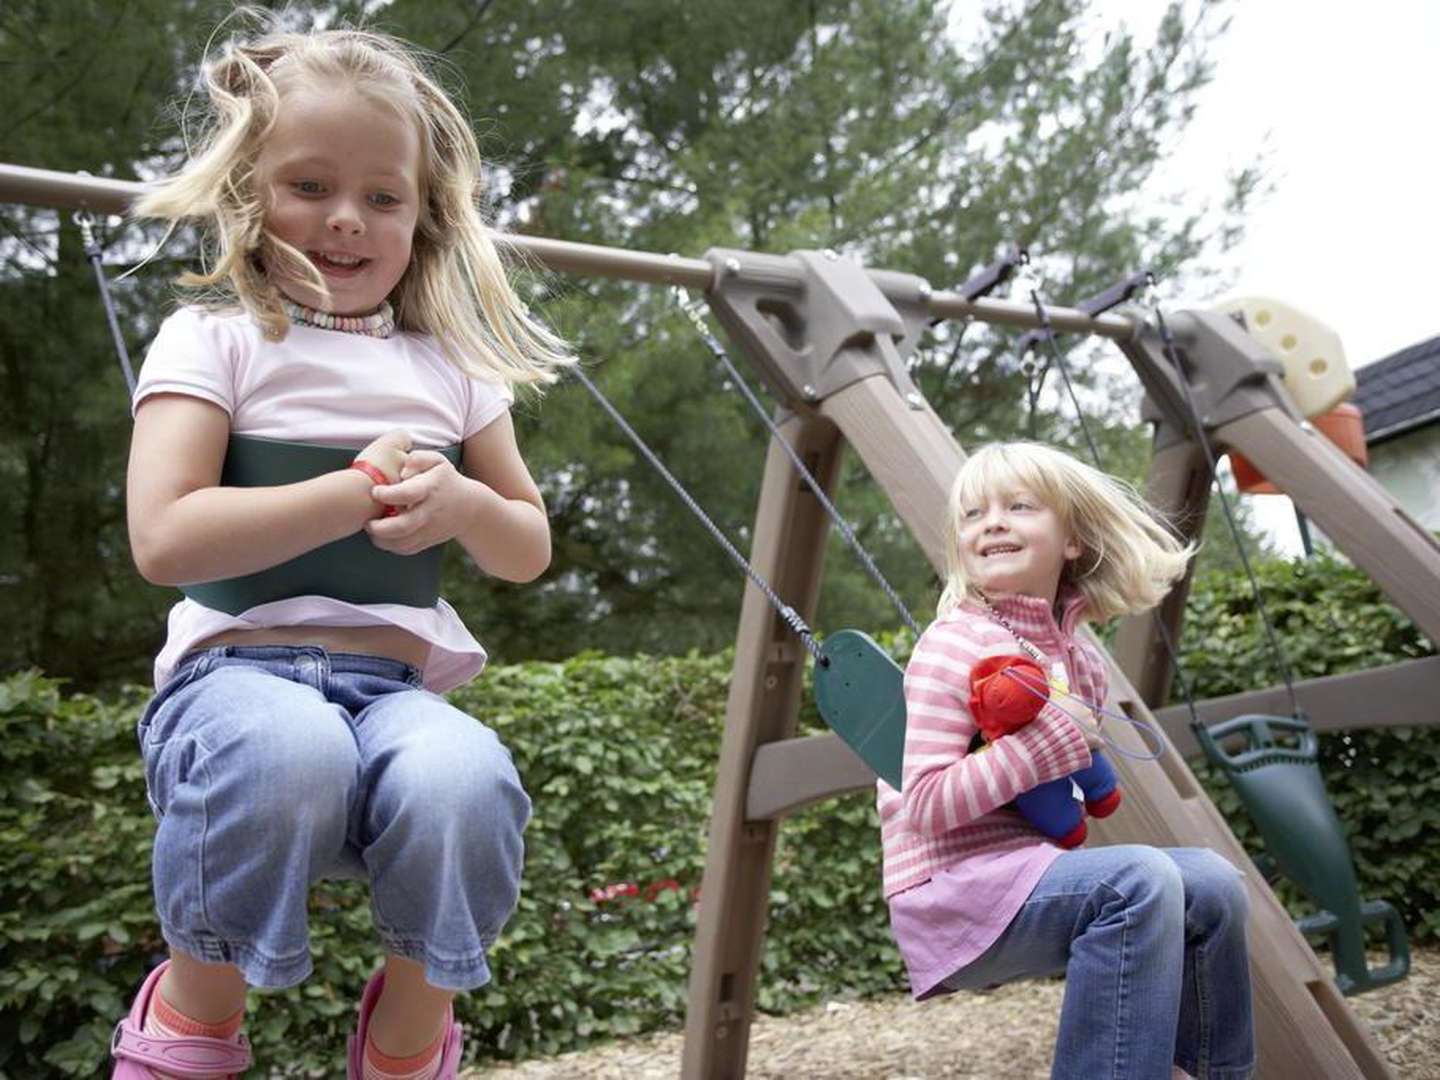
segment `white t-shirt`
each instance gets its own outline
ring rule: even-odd
[[[417,448],[439,448],[460,443],[484,428],[508,408],[513,398],[505,386],[469,377],[448,361],[431,337],[401,332],[384,339],[293,324],[284,341],[269,341],[246,314],[217,314],[186,306],[165,319],[147,354],[134,395],[133,408],[156,393],[177,393],[208,400],[228,412],[233,434],[359,448],[397,427],[410,433]],[[222,631],[287,626],[352,626],[393,625],[409,631],[432,646],[423,673],[425,686],[439,693],[464,683],[481,671],[487,655],[451,606],[441,600],[431,609],[392,604],[357,605],[321,596],[305,596],[259,605],[233,617],[185,598],[170,610],[167,640],[154,664],[157,689],[168,679],[179,659],[199,642]]]

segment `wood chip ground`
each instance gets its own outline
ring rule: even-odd
[[[759,1017],[752,1026],[748,1073],[749,1080],[928,1080],[955,1077],[1000,1078],[1011,1080],[1047,1077],[1062,988],[1058,979],[1017,984],[982,994],[957,994],[919,1005],[902,996],[861,1002],[837,1001],[785,1017]],[[1369,1029],[1400,1080],[1440,1080],[1440,948],[1413,949],[1411,975],[1398,984],[1349,999],[1349,1003]],[[682,1040],[679,1032],[667,1032],[578,1052],[506,1066],[492,1066],[466,1073],[466,1080],[670,1080],[678,1075]]]

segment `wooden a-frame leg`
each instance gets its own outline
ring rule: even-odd
[[[1165,702],[1173,676],[1173,666],[1160,629],[1163,625],[1178,652],[1183,628],[1183,615],[1194,571],[1194,560],[1157,610],[1119,620],[1113,656],[1142,699],[1151,709]],[[1183,440],[1154,453],[1145,488],[1146,499],[1165,514],[1174,528],[1186,541],[1197,540],[1203,531],[1208,507],[1212,474],[1202,449],[1196,444]]]
[[[771,864],[779,820],[746,822],[744,812],[756,747],[794,735],[808,653],[752,583],[744,594],[711,820],[689,988],[682,1067],[683,1077],[730,1080],[744,1076],[759,957],[767,917]],[[820,582],[829,519],[782,450],[772,442],[766,463],[751,554],[752,565],[780,596],[808,621],[812,618]],[[832,422],[812,416],[791,418],[781,429],[828,493],[832,488],[841,458],[842,443]]]

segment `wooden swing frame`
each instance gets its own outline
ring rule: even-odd
[[[905,362],[932,318],[965,318],[1033,329],[1038,321],[1030,306],[939,291],[917,276],[864,269],[831,253],[799,252],[783,256],[715,249],[699,260],[527,237],[504,237],[502,242],[548,270],[702,289],[727,334],[745,349],[783,406],[782,430],[827,492],[834,489],[846,443],[853,447],[935,568],[943,568],[941,507],[965,452],[908,379]],[[1204,311],[1177,311],[1170,320],[1186,373],[1174,370],[1154,329],[1129,318],[1059,307],[1048,310],[1053,329],[1115,339],[1146,389],[1145,415],[1156,427],[1146,495],[1194,537],[1203,527],[1212,475],[1200,447],[1187,436],[1184,376],[1215,447],[1239,450],[1300,507],[1433,640],[1440,641],[1440,545],[1373,480],[1302,421],[1280,383],[1280,364],[1226,316]],[[834,734],[795,738],[806,655],[756,587],[745,587],[714,799],[689,990],[682,1075],[690,1079],[744,1076],[776,836],[784,816],[821,799],[874,786],[874,776]],[[1113,759],[1126,792],[1126,812],[1092,824],[1097,842],[1208,846],[1245,870],[1251,906],[1250,935],[1259,1077],[1300,1079],[1393,1076],[1368,1033],[1191,773],[1180,751],[1195,747],[1174,709],[1161,714],[1175,741],[1156,762]],[[821,581],[829,519],[773,443],[767,455],[750,556],[753,566],[806,620],[812,619]],[[1389,723],[1435,723],[1429,711],[1440,689],[1440,658],[1297,683],[1299,699],[1319,731],[1354,726],[1353,702],[1383,700],[1395,706]],[[1109,707],[1146,720],[1168,691],[1170,664],[1152,618],[1124,620],[1110,664]],[[0,200],[120,214],[142,185],[0,164]],[[1274,688],[1201,705],[1204,719],[1255,710],[1285,692]],[[1160,615],[1178,641],[1189,577],[1161,604]]]

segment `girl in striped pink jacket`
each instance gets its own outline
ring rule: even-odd
[[[1132,489],[1061,452],[1034,443],[987,445],[966,461],[953,484],[947,519],[947,582],[936,619],[918,641],[905,675],[907,726],[902,793],[879,782],[885,889],[894,931],[917,999],[1063,971],[1066,983],[1052,1076],[1081,1078],[1247,1077],[1254,1059],[1245,924],[1247,905],[1242,874],[1212,851],[1127,845],[1063,850],[1008,805],[1021,793],[1090,765],[1108,676],[1101,653],[1076,634],[1081,622],[1149,610],[1182,574],[1192,550],[1176,540]],[[980,747],[970,705],[970,669],[980,658],[1003,653],[1024,653],[1050,673],[1051,697],[1031,724]]]

